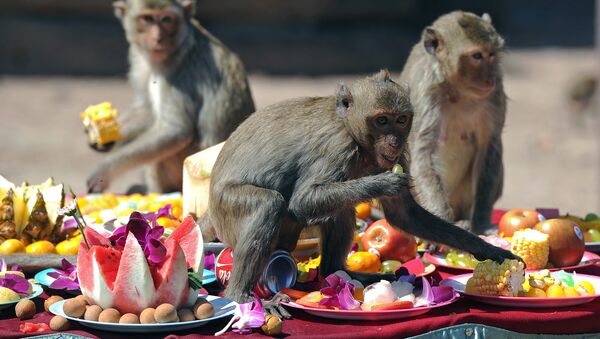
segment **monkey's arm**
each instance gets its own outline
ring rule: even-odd
[[[149,104],[144,97],[137,96],[131,106],[121,115],[116,119],[120,125],[120,133],[122,138],[118,144],[126,144],[149,128],[153,122],[153,118]]]
[[[434,164],[433,156],[437,146],[440,130],[440,113],[437,108],[433,107],[427,111],[427,115],[422,117],[420,122],[417,126],[413,143],[410,147],[411,159],[410,172],[413,177],[419,200],[424,208],[439,217],[445,220],[454,220],[454,214],[449,204],[440,173],[436,171]]]
[[[472,253],[479,260],[492,259],[501,263],[505,258],[514,259],[520,259],[509,251],[490,245],[477,236],[452,224],[448,223],[436,216],[430,213],[418,204],[407,189],[396,197],[384,197],[380,198],[381,203],[387,220],[393,225],[420,238],[439,243],[461,250]]]
[[[408,176],[405,174],[399,175],[388,171],[378,174],[345,181],[332,182],[331,180],[324,180],[320,177],[310,178],[310,174],[298,187],[290,199],[289,208],[296,216],[308,220],[317,220],[335,214],[341,209],[353,204],[373,198],[381,196],[390,196],[398,194],[401,190],[406,188],[408,184]],[[328,171],[320,171],[319,174]]]
[[[89,192],[101,192],[107,188],[112,178],[121,173],[127,170],[144,163],[150,163],[169,156],[175,154],[190,144],[194,139],[191,123],[185,124],[178,121],[158,121],[149,129],[126,145],[108,154],[100,163],[92,174],[88,179],[87,184]],[[175,113],[170,116],[173,118]]]
[[[481,234],[490,228],[490,219],[494,203],[501,196],[503,185],[503,181],[502,144],[500,135],[496,135],[491,138],[488,148],[479,154],[476,164],[477,168],[477,173],[475,185],[475,198],[472,217],[472,230],[477,234]]]

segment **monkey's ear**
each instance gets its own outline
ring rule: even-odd
[[[185,17],[189,19],[190,18],[194,17],[195,13],[195,6],[196,8],[195,0],[180,0],[180,3],[183,8]]]
[[[113,5],[114,13],[117,18],[122,19],[125,15],[127,10],[127,6],[125,2],[126,1],[116,1],[111,5]]]
[[[390,75],[389,71],[386,69],[381,69],[375,76],[375,80],[382,81],[380,82],[390,81],[391,78]]]
[[[482,16],[483,21],[487,22],[487,23],[491,24],[492,22],[491,16],[487,13],[484,13]]]
[[[336,113],[339,117],[344,118],[347,116],[349,108],[353,105],[353,98],[349,88],[342,82],[340,82],[337,89],[336,96]]]
[[[441,37],[437,31],[431,27],[427,27],[423,33],[423,40],[425,49],[429,54],[434,55],[442,49],[443,43]]]

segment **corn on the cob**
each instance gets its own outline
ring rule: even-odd
[[[118,111],[108,102],[104,102],[100,104],[89,106],[84,112],[79,115],[88,132],[88,138],[91,143],[95,143],[102,145],[116,141],[121,140],[120,127],[119,123],[115,120],[118,115]]]
[[[467,281],[465,293],[493,296],[517,296],[518,292],[522,290],[525,279],[524,265],[521,261],[505,259],[502,265],[496,262],[488,259],[478,264],[475,268],[472,277]]]
[[[521,257],[524,261],[528,269],[540,269],[545,267],[548,262],[549,250],[549,235],[533,229],[523,229],[525,230],[516,231],[513,235],[511,252]]]

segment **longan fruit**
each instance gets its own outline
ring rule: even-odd
[[[44,307],[45,311],[49,313],[50,312],[49,309],[51,305],[59,301],[64,300],[63,297],[56,295],[52,296],[51,296],[44,301]]]
[[[146,308],[141,312],[139,317],[140,319],[140,323],[143,324],[152,324],[156,323],[154,316],[155,314],[155,309],[153,308]]]
[[[99,315],[98,320],[99,322],[114,323],[119,323],[119,322],[121,315],[119,311],[113,308],[107,308],[102,311]]]
[[[69,320],[61,316],[57,315],[51,319],[51,320],[49,324],[50,328],[51,329],[55,331],[64,331],[69,329],[71,324]]]
[[[196,320],[193,311],[187,308],[183,308],[177,311],[177,312],[179,319],[181,322],[192,321]]]
[[[87,305],[91,305],[90,304],[87,298],[83,295],[79,295],[74,298],[77,299],[78,299],[82,301]]]
[[[89,306],[88,306],[84,314],[84,319],[90,321],[98,321],[100,313],[104,310],[98,305],[91,305]]]
[[[196,302],[193,307],[194,316],[199,320],[206,319],[214,315],[214,309],[213,305],[203,298],[199,298]]]
[[[79,298],[70,298],[72,299],[67,299],[63,305],[63,310],[66,315],[72,317],[77,318],[81,318],[84,314],[86,310],[86,303],[82,300]]]
[[[120,317],[119,322],[121,324],[140,324],[140,320],[138,316],[136,314],[130,313],[126,313]]]
[[[32,300],[26,299],[27,300],[22,300],[17,303],[15,307],[15,313],[18,318],[22,320],[25,319],[30,319],[34,316],[36,312],[36,308],[35,304]]]
[[[157,323],[164,323],[177,322],[179,321],[176,309],[172,304],[165,303],[158,306],[155,311],[154,318]]]

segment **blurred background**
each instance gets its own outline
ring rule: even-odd
[[[504,135],[505,187],[498,208],[559,207],[563,213],[583,214],[600,211],[600,159],[598,130],[600,126],[594,97],[587,106],[575,85],[598,73],[598,54],[594,51],[596,5],[593,0],[570,2],[554,0],[483,2],[466,1],[402,0],[357,1],[325,0],[288,1],[198,0],[197,17],[204,26],[241,57],[249,73],[251,89],[258,108],[289,97],[331,94],[339,80],[351,80],[386,67],[398,76],[412,46],[419,40],[422,30],[442,14],[459,9],[481,14],[489,13],[498,32],[505,37],[508,49],[504,64],[506,93],[510,98]],[[127,44],[120,24],[113,15],[110,0],[2,0],[0,4],[0,166],[0,174],[17,183],[24,181],[36,184],[52,176],[81,193],[85,192],[85,179],[102,156],[88,148],[79,115],[88,105],[108,101],[123,111],[129,104],[132,92],[125,79],[127,71]],[[110,192],[121,193],[141,176],[140,171],[132,171],[112,184]]]

